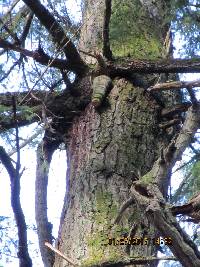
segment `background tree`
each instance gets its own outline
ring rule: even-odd
[[[146,1],[90,0],[82,2],[83,21],[81,25],[72,22],[69,15],[62,16],[62,4],[58,1],[42,4],[37,0],[24,0],[25,6],[21,5],[16,1],[12,4],[10,10],[2,19],[2,31],[0,39],[1,54],[7,53],[12,64],[6,67],[2,66],[2,85],[16,66],[20,66],[22,70],[22,86],[27,89],[17,93],[1,94],[2,118],[1,129],[5,131],[14,127],[16,131],[16,143],[18,156],[20,150],[18,133],[18,127],[37,121],[44,125],[44,136],[37,149],[37,155],[35,213],[41,254],[45,266],[66,266],[66,261],[84,266],[146,266],[157,266],[160,259],[156,257],[158,239],[161,235],[177,260],[184,266],[200,266],[200,253],[195,244],[182,229],[174,216],[182,213],[194,217],[194,209],[198,209],[198,203],[193,201],[184,206],[171,208],[168,204],[168,193],[173,165],[180,160],[185,149],[195,141],[194,137],[199,127],[199,104],[193,89],[199,86],[199,81],[189,82],[178,82],[176,73],[193,72],[200,72],[199,58],[185,59],[172,59],[172,26],[179,26],[177,18],[188,26],[189,40],[195,36],[191,34],[191,20],[198,27],[199,4],[188,1]],[[53,154],[62,142],[66,147],[68,164],[65,200],[61,218],[57,247],[63,256],[56,257],[51,246],[53,241],[52,226],[47,217],[47,189],[49,168]],[[37,43],[37,47],[27,50],[26,42],[31,36]],[[182,87],[187,89],[189,100],[185,100],[181,91]],[[140,236],[139,244],[134,246],[132,236]],[[28,58],[33,58],[35,66],[30,71]],[[8,158],[4,152],[0,157],[5,166]],[[20,156],[15,167],[20,178]],[[24,264],[19,254],[21,266],[31,266],[31,261]],[[107,245],[111,242],[122,242],[123,245]],[[19,198],[19,192],[14,192],[14,196]],[[177,23],[170,25],[171,19]]]

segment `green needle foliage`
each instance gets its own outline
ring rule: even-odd
[[[200,28],[200,1],[178,0],[173,0],[171,4],[173,8],[172,10],[173,24],[173,28],[174,32],[178,32],[181,36],[183,43],[182,56],[186,56],[190,57],[199,56],[200,40],[199,32]]]

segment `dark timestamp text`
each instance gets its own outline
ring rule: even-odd
[[[108,244],[106,245],[115,245],[113,246],[122,245],[156,245],[160,246],[165,245],[172,245],[172,238],[170,237],[158,237],[154,238],[148,237],[143,237],[132,236],[128,237],[121,237],[115,238],[109,237],[108,240]]]

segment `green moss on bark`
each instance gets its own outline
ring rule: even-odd
[[[87,244],[89,252],[89,257],[83,261],[81,266],[91,266],[96,264],[100,264],[106,261],[114,262],[121,258],[125,256],[119,246],[109,245],[108,244],[109,237],[115,238],[120,237],[123,231],[128,231],[128,228],[125,229],[124,227],[117,225],[114,227],[112,227],[112,221],[116,216],[118,211],[117,206],[113,202],[113,198],[112,194],[107,192],[105,193],[98,189],[96,193],[96,199],[95,197],[96,202],[95,204],[96,210],[93,215],[94,227],[94,231],[91,235],[87,237]]]
[[[148,11],[141,5],[139,1],[133,0],[129,0],[122,2],[118,0],[113,0],[113,13],[111,17],[110,30],[110,38],[111,48],[115,56],[123,57],[128,55],[140,59],[154,59],[158,58],[162,56],[163,48],[163,44],[161,40],[161,33],[156,26],[158,22],[155,18],[153,19],[148,16]],[[163,10],[160,10],[160,17],[165,14],[161,14]]]
[[[149,184],[153,182],[154,181],[154,177],[152,171],[150,171],[144,175],[141,179],[140,181],[144,184],[148,185]]]

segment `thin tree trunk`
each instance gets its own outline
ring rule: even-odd
[[[53,153],[58,147],[61,141],[55,138],[57,137],[47,129],[43,139],[38,146],[37,151],[37,163],[36,170],[35,193],[35,216],[36,220],[39,243],[40,250],[43,262],[45,267],[49,267],[53,266],[55,257],[54,253],[45,246],[45,242],[53,243],[52,229],[53,225],[48,221],[47,210],[47,195],[48,177],[50,165]]]

